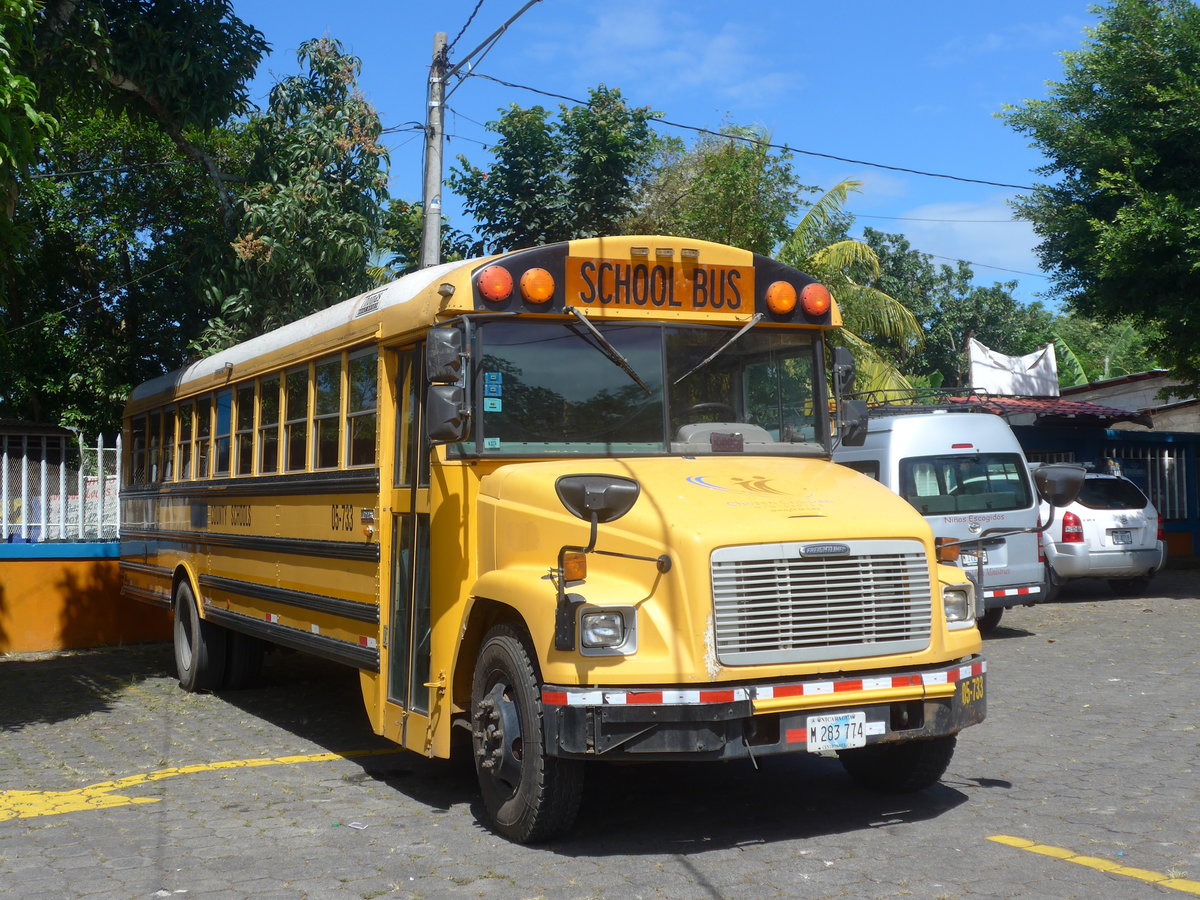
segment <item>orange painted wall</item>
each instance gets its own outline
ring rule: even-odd
[[[171,634],[171,618],[169,612],[121,597],[117,559],[0,559],[0,653],[30,652],[94,647],[167,640]]]

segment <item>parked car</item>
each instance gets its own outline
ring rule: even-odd
[[[1056,511],[1053,523],[1041,536],[1051,594],[1055,593],[1067,580],[1090,577],[1107,579],[1112,590],[1119,595],[1133,596],[1145,592],[1152,578],[1165,565],[1166,553],[1158,512],[1138,486],[1125,477],[1105,474],[1087,474],[1076,502]],[[1048,507],[1043,505],[1042,516],[1048,515]]]

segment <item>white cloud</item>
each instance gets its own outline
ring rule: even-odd
[[[1000,30],[978,35],[960,35],[943,44],[928,60],[934,66],[957,65],[974,59],[981,55],[1010,54],[1022,51],[1051,49],[1056,50],[1078,46],[1083,38],[1085,26],[1093,24],[1093,20],[1068,15],[1051,22],[1019,23]]]

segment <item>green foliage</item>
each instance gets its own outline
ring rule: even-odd
[[[380,225],[387,183],[387,153],[378,140],[382,129],[377,113],[356,89],[360,61],[344,53],[338,41],[324,38],[303,43],[297,55],[309,72],[284,79],[272,89],[266,113],[251,118],[247,131],[255,149],[242,194],[232,255],[224,252],[213,261],[216,272],[204,291],[213,317],[196,347],[207,353],[316,311],[373,286],[367,263],[382,234]]]
[[[1200,143],[1200,8],[1188,0],[1117,0],[1096,9],[1101,19],[1081,49],[1064,55],[1064,80],[1050,84],[1047,100],[1028,100],[1003,112],[1009,126],[1028,137],[1050,160],[1039,172],[1055,179],[1016,204],[1018,215],[1030,220],[1041,240],[1038,250],[1046,267],[1054,271],[1057,291],[1075,312],[1108,320],[1124,318],[1162,326],[1150,343],[1163,362],[1194,388],[1200,387],[1200,346],[1192,337],[1200,322]]]
[[[28,72],[27,62],[33,51],[35,15],[39,5],[37,0],[0,0],[0,253],[11,252],[14,237],[11,227],[17,192],[16,176],[32,162],[37,145],[51,136],[56,122],[37,108],[39,92]]]
[[[1060,371],[1060,383],[1064,385],[1086,383],[1147,371],[1158,367],[1157,359],[1151,348],[1161,338],[1156,327],[1139,325],[1128,319],[1102,322],[1073,313],[1055,320],[1054,331]],[[1071,359],[1064,366],[1063,358],[1065,351]],[[1066,369],[1071,369],[1068,377],[1063,374]]]
[[[988,287],[976,286],[972,268],[961,260],[956,266],[934,265],[930,256],[912,249],[906,237],[864,228],[864,241],[874,249],[879,261],[879,272],[871,284],[892,296],[913,313],[925,338],[921,343],[898,343],[882,332],[875,336],[891,359],[905,371],[918,376],[937,376],[949,387],[965,386],[967,379],[965,345],[970,334],[989,347],[1007,355],[1024,355],[1053,340],[1053,315],[1039,302],[1020,304],[1012,295],[1016,282],[994,283]]]
[[[634,186],[646,167],[653,144],[647,121],[652,114],[648,108],[628,108],[619,91],[601,86],[590,91],[587,106],[561,107],[558,122],[550,121],[549,112],[539,105],[526,110],[514,104],[488,127],[500,136],[492,149],[494,161],[486,171],[460,156],[446,183],[464,199],[464,209],[475,219],[477,231],[490,251],[499,252],[577,238],[613,233],[631,208]]]
[[[639,188],[636,211],[623,225],[626,233],[671,234],[717,242],[769,255],[792,233],[791,223],[801,207],[801,194],[816,190],[800,184],[792,171],[790,153],[771,153],[767,134],[753,128],[727,125],[722,131],[723,136],[705,136],[689,151],[677,140],[662,140],[655,144],[656,160],[654,170]]]
[[[421,203],[411,203],[393,198],[389,204],[383,219],[382,248],[387,257],[385,264],[378,272],[379,280],[395,278],[419,269],[420,254],[423,238],[424,211]],[[448,220],[443,216],[441,231],[441,260],[445,262],[472,258],[483,254],[482,242],[450,226]]]
[[[861,190],[860,182],[849,180],[837,184],[811,205],[778,254],[780,260],[802,270],[825,284],[833,294],[843,317],[841,341],[854,352],[858,365],[857,389],[865,391],[910,387],[909,382],[880,348],[887,344],[910,349],[921,343],[922,332],[911,311],[894,297],[870,282],[879,281],[880,262],[874,249],[867,244],[847,238],[846,232],[852,220],[844,207],[849,194]]]

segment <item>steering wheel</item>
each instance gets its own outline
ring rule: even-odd
[[[736,421],[736,412],[733,406],[729,404],[718,402],[702,402],[694,404],[687,409],[687,413],[728,413],[728,417],[723,421]]]

